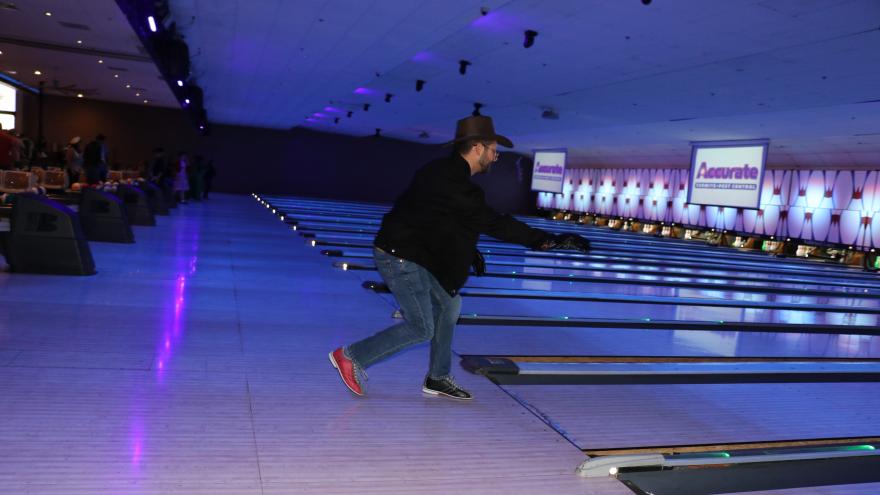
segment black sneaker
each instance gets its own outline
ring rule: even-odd
[[[438,380],[427,377],[425,380],[422,391],[427,394],[441,396],[459,400],[470,400],[474,397],[470,393],[459,386],[451,376],[446,378]]]

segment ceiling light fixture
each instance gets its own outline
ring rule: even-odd
[[[363,105],[363,109],[366,113],[369,110],[370,106],[368,103]]]
[[[150,31],[154,33],[157,32],[157,27],[156,22],[153,16],[148,16],[147,19],[148,24]]]
[[[376,128],[375,135],[375,137],[380,137],[381,133],[381,128]]]
[[[353,113],[352,111],[348,111],[347,113],[347,117],[350,118],[352,117]]]
[[[425,81],[423,80],[417,80],[416,83],[416,90],[417,92],[421,92],[423,90],[425,83]]]
[[[45,16],[50,17],[52,16],[52,13],[50,11],[46,11],[45,14]]]
[[[131,88],[131,84],[127,84],[124,86],[128,89]]]
[[[149,100],[146,99],[142,101],[145,103],[145,104],[150,102],[149,101]]]
[[[98,62],[99,64],[103,64],[104,63],[103,59],[99,59]]]
[[[42,73],[40,70],[35,70],[33,74],[38,76],[43,74]]]
[[[461,75],[465,75],[467,70],[468,66],[472,65],[470,61],[464,60],[460,60],[459,63],[459,72]]]
[[[77,44],[81,44],[84,42],[81,40],[77,40],[76,42]]]
[[[393,96],[394,95],[390,93],[386,93],[384,100],[386,103],[390,103]]]
[[[545,119],[552,120],[557,120],[559,119],[559,115],[557,111],[555,109],[551,108],[545,108],[542,112],[541,117]]]
[[[119,78],[119,75],[118,74],[114,74],[114,78]]]
[[[524,40],[523,44],[524,48],[531,48],[534,44],[535,38],[538,34],[538,32],[531,30],[526,30],[524,34]]]
[[[472,113],[472,116],[479,116],[481,115],[480,110],[484,105],[481,103],[477,102],[473,103],[474,109]]]
[[[81,93],[78,93],[77,96],[78,98],[82,98],[85,96]]]
[[[137,92],[135,96],[139,97],[141,94],[142,93]]]
[[[183,87],[183,81],[181,80],[177,80],[177,83],[178,87]]]

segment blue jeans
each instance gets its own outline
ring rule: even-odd
[[[374,259],[379,272],[400,306],[405,321],[387,328],[370,337],[352,344],[345,349],[348,356],[364,369],[412,345],[431,340],[429,376],[438,380],[449,376],[451,365],[451,346],[454,328],[459,316],[461,305],[460,295],[453,297],[443,289],[432,274],[418,264],[393,256],[379,249],[374,249]]]

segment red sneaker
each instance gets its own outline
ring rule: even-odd
[[[354,393],[359,396],[364,395],[358,374],[359,370],[356,364],[344,354],[343,348],[340,347],[329,354],[329,358],[333,366],[337,369],[344,384]]]

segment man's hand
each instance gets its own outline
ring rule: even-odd
[[[475,276],[481,276],[485,275],[486,271],[486,263],[484,258],[482,254],[476,249],[474,259],[472,265],[474,272]]]
[[[551,250],[562,249],[575,250],[584,253],[589,252],[591,247],[589,240],[576,234],[566,233],[567,234],[552,235],[542,243],[541,250]]]

